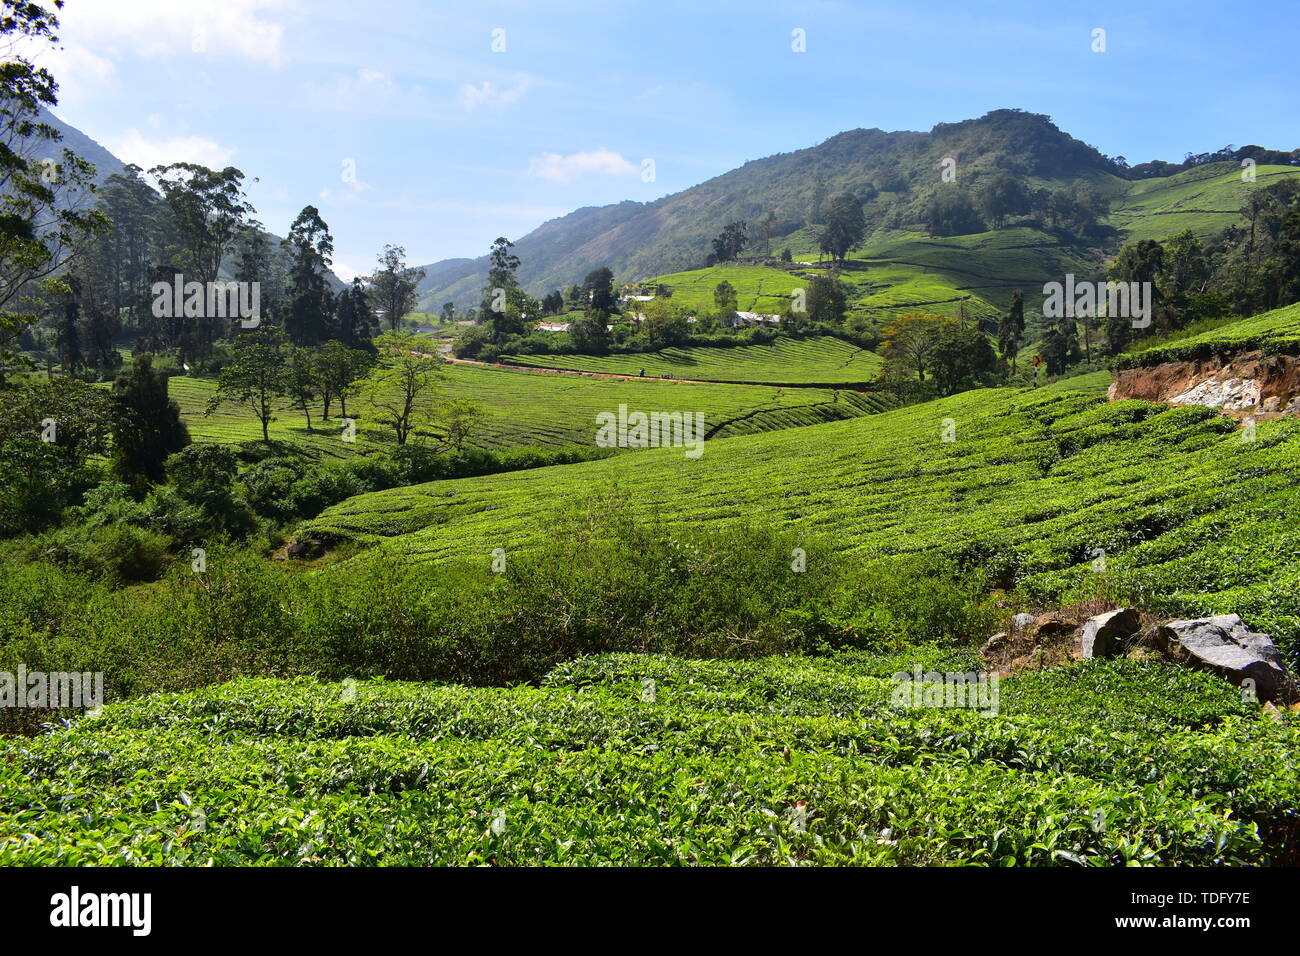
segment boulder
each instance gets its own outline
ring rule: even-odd
[[[296,539],[286,547],[286,555],[290,558],[305,560],[311,560],[319,557],[325,553],[325,542],[318,538],[311,537]]]
[[[1087,659],[1113,656],[1121,652],[1126,640],[1136,634],[1141,625],[1140,614],[1133,608],[1121,608],[1091,618],[1083,624],[1081,643],[1081,659]]]
[[[1011,620],[1010,626],[1012,631],[1020,631],[1034,624],[1036,619],[1034,615],[1022,612],[1014,615]]]
[[[1285,667],[1279,650],[1268,636],[1250,631],[1238,615],[1232,614],[1199,619],[1171,621],[1157,628],[1156,639],[1162,650],[1174,660],[1219,674],[1238,686],[1252,686],[1257,697],[1263,701],[1288,703],[1300,696],[1300,688]]]

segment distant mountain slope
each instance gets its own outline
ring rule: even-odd
[[[33,149],[33,157],[38,160],[47,158],[57,160],[61,158],[65,148],[94,164],[96,173],[96,182],[102,184],[109,176],[123,172],[125,164],[101,144],[47,110],[41,108],[39,120],[50,125],[62,134],[62,139],[57,141],[42,140],[35,143]]]
[[[625,202],[612,206],[582,209],[549,222],[516,241],[521,283],[535,296],[580,280],[591,269],[607,264],[623,282],[697,269],[704,264],[712,239],[727,222],[743,218],[751,225],[751,241],[774,252],[788,245],[806,251],[819,195],[825,199],[846,190],[866,199],[874,243],[892,240],[916,226],[931,194],[939,186],[943,160],[954,159],[958,183],[975,184],[995,170],[1009,171],[1027,186],[1059,189],[1085,182],[1112,198],[1115,228],[1144,237],[1227,223],[1235,213],[1232,176],[1227,165],[1189,168],[1159,163],[1174,174],[1160,178],[1131,179],[1127,168],[1059,129],[1047,116],[1007,109],[994,111],[978,119],[935,126],[929,133],[857,129],[839,134],[814,147],[753,161],[694,187],[650,203]],[[463,307],[476,304],[486,273],[486,256],[471,260],[450,260],[429,266],[420,290],[422,307],[433,308],[450,299]],[[1099,252],[1082,244],[1065,258],[1099,260]],[[771,213],[775,220],[769,242],[756,224]],[[1280,168],[1260,166],[1261,176]]]
[[[95,184],[102,185],[112,175],[123,173],[127,164],[95,140],[49,111],[42,108],[40,121],[48,124],[60,132],[62,139],[54,141],[46,140],[37,141],[32,147],[32,157],[37,160],[48,158],[56,160],[61,159],[64,149],[68,149],[95,165]],[[334,292],[342,290],[346,284],[332,272],[326,274],[327,283]],[[278,249],[283,238],[269,231],[265,233],[272,249]],[[222,275],[232,275],[233,255],[223,260]],[[448,263],[467,262],[470,260],[448,260]]]

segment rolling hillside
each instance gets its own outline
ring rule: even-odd
[[[819,189],[826,198],[844,190],[869,199],[866,208],[872,234],[857,259],[885,258],[895,267],[878,278],[909,301],[934,302],[973,293],[996,308],[1011,280],[1033,280],[1047,266],[1071,265],[1079,272],[1100,267],[1102,252],[1095,243],[1079,242],[1062,249],[1060,237],[1045,233],[1005,238],[997,234],[936,241],[948,251],[919,248],[929,237],[908,235],[929,197],[940,185],[940,163],[950,156],[959,164],[955,188],[976,187],[995,170],[1007,170],[1028,186],[1061,190],[1084,182],[1110,198],[1115,239],[1164,237],[1189,228],[1205,234],[1233,221],[1247,187],[1236,163],[1213,163],[1160,177],[1132,179],[1124,168],[1057,128],[1048,117],[1004,108],[974,120],[939,125],[927,133],[857,129],[839,134],[812,148],[756,160],[692,188],[652,202],[586,208],[549,222],[516,241],[520,281],[534,296],[579,281],[593,268],[608,265],[619,282],[674,275],[687,287],[708,254],[710,241],[728,221],[743,219],[751,224],[752,251],[776,253],[788,246],[798,259],[816,258],[810,227]],[[421,309],[433,310],[449,299],[464,307],[477,304],[486,272],[486,257],[433,264],[421,289]],[[1257,186],[1300,171],[1294,167],[1260,165]],[[775,218],[773,235],[764,237],[756,224],[770,212]]]
[[[462,399],[472,402],[483,411],[479,428],[468,446],[494,450],[516,446],[557,447],[590,446],[594,440],[598,413],[616,411],[621,403],[633,410],[702,413],[709,437],[720,438],[819,423],[873,413],[889,406],[881,397],[831,389],[781,388],[759,385],[695,384],[655,381],[629,381],[506,370],[467,365],[446,365],[439,400]],[[308,433],[303,413],[287,406],[279,409],[269,431],[273,440],[290,445],[310,458],[345,458],[391,443],[390,433],[369,421],[369,402],[364,396],[350,402],[349,412],[358,420],[356,443],[342,442],[337,403],[330,423],[321,423],[318,408],[313,410],[314,431]],[[170,379],[170,393],[180,406],[192,437],[197,441],[260,442],[261,425],[248,409],[231,404],[205,415],[207,403],[216,390],[213,380],[177,377]]]
[[[984,389],[867,418],[720,442],[692,462],[670,448],[596,462],[396,489],[348,499],[307,524],[311,531],[371,543],[403,562],[443,561],[470,552],[528,549],[541,543],[561,511],[636,488],[628,503],[637,513],[695,527],[759,521],[817,538],[868,563],[889,563],[919,554],[940,554],[984,568],[993,577],[1047,601],[1101,584],[1091,564],[1102,551],[1106,558],[1105,586],[1138,591],[1149,604],[1188,613],[1230,610],[1258,620],[1292,650],[1300,650],[1297,566],[1290,557],[1300,546],[1300,530],[1288,515],[1300,469],[1300,428],[1293,419],[1261,423],[1255,441],[1244,441],[1235,423],[1206,408],[1104,400],[1109,376],[1102,373],[1037,389]]]
[[[608,374],[637,375],[643,371],[649,377],[756,383],[813,383],[818,384],[863,383],[871,381],[879,369],[881,359],[875,354],[833,337],[826,336],[807,339],[781,338],[769,345],[755,345],[724,348],[709,347],[664,349],[654,352],[600,356],[586,355],[530,355],[508,356],[503,360],[513,364]]]

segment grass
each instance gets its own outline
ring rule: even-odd
[[[691,310],[716,311],[717,307],[714,297],[714,289],[723,281],[729,282],[737,292],[737,309],[765,314],[779,314],[790,305],[792,292],[805,284],[786,270],[756,265],[721,265],[660,276],[646,284],[662,283],[671,287],[673,303]]]
[[[905,655],[719,662],[636,655],[588,657],[557,668],[539,687],[477,688],[377,681],[245,680],[182,695],[157,695],[116,705],[39,737],[0,739],[0,865],[268,865],[611,864],[628,865],[975,864],[1002,865],[1215,864],[1285,862],[1293,855],[1298,723],[1261,720],[1231,687],[1206,675],[1130,661],[1098,662],[1003,680],[997,717],[950,709],[901,710],[889,706],[890,674],[913,665],[962,671],[974,666],[969,653],[921,651]]]
[[[805,339],[781,338],[768,345],[749,345],[730,348],[701,347],[664,349],[655,352],[604,356],[580,355],[526,355],[505,357],[505,361],[520,365],[637,376],[642,369],[647,376],[713,381],[756,383],[861,383],[871,381],[879,370],[881,362],[878,356],[834,337],[824,336]]]

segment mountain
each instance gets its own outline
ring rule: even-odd
[[[1154,162],[1130,169],[1122,159],[1113,159],[1059,129],[1047,116],[1002,108],[977,119],[938,125],[928,132],[857,129],[837,134],[817,146],[756,160],[698,185],[650,203],[625,202],[603,207],[587,207],[550,221],[516,241],[520,283],[535,296],[580,281],[594,267],[609,266],[621,283],[704,267],[712,239],[728,222],[744,219],[750,224],[751,246],[766,244],[774,254],[786,245],[806,248],[819,205],[845,190],[863,200],[871,239],[877,242],[924,231],[927,206],[942,186],[946,159],[969,198],[997,171],[1009,173],[1026,187],[1057,192],[1084,187],[1117,207],[1141,208],[1129,201],[1134,191],[1149,190],[1154,177],[1173,178],[1204,162],[1259,155],[1259,163],[1300,162],[1300,153],[1279,153],[1254,147],[1193,157],[1181,164]],[[486,276],[487,257],[447,260],[428,266],[420,291],[422,308],[433,311],[449,299],[461,306],[476,305]],[[1093,261],[1100,261],[1098,237],[1053,236]],[[764,237],[757,223],[771,214],[771,236]],[[1235,214],[1235,208],[1215,209],[1215,213]],[[1176,226],[1177,216],[1164,222]]]
[[[711,240],[727,222],[743,218],[753,226],[770,211],[776,218],[773,242],[810,223],[819,202],[847,189],[862,197],[885,194],[882,223],[915,207],[939,182],[944,158],[954,158],[958,177],[975,179],[998,167],[1032,180],[1118,180],[1119,166],[1099,152],[1058,129],[1047,117],[1016,110],[997,110],[977,120],[939,125],[927,132],[857,129],[839,134],[814,147],[757,160],[683,191],[649,203],[624,202],[612,206],[583,208],[545,224],[515,242],[521,283],[534,295],[581,280],[589,270],[607,264],[622,282],[703,266]],[[420,291],[425,304],[450,299],[466,305],[475,304],[486,273],[486,255],[448,270],[446,261],[431,265]]]
[[[106,148],[79,130],[42,107],[38,121],[48,124],[61,134],[61,140],[39,140],[34,143],[32,151],[34,159],[60,159],[65,148],[94,164],[96,173],[95,182],[101,185],[109,176],[122,173],[126,165]]]
[[[49,159],[59,160],[64,150],[68,149],[94,164],[96,184],[102,186],[110,176],[124,173],[127,164],[91,137],[42,107],[40,112],[39,121],[50,125],[62,135],[60,140],[38,140],[33,143],[31,153],[35,160]],[[331,271],[326,274],[327,283],[333,292],[339,292],[347,285]],[[268,231],[265,235],[271,249],[278,249],[283,238]],[[232,275],[233,254],[227,256],[222,265],[222,275]],[[463,260],[448,260],[454,262]]]

